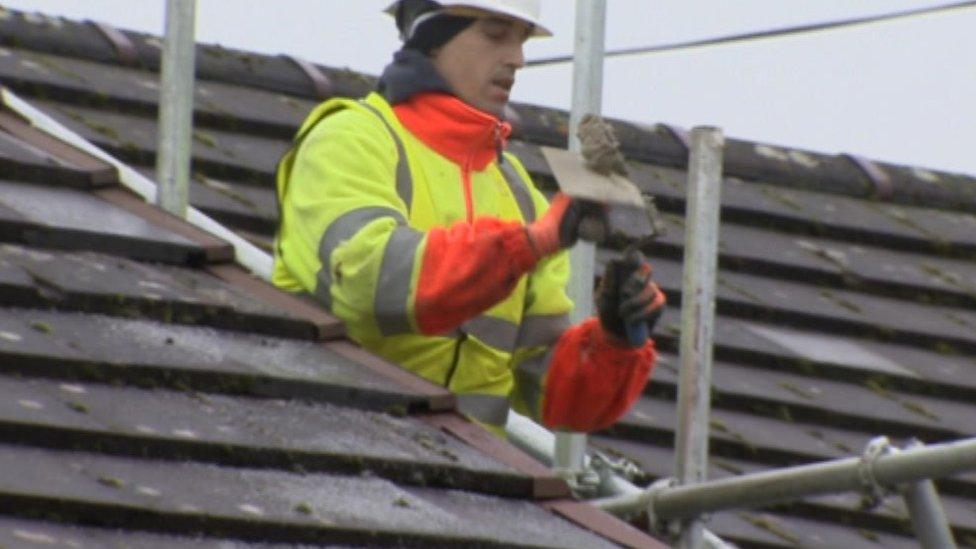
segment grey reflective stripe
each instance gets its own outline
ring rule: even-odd
[[[519,327],[514,323],[501,319],[485,315],[481,315],[465,322],[461,327],[461,331],[475,337],[482,342],[497,349],[510,353],[515,347],[515,343],[518,336]]]
[[[379,118],[386,127],[395,144],[398,155],[398,160],[396,170],[396,185],[398,194],[409,212],[412,204],[412,197],[413,183],[403,143],[399,136],[392,127],[379,110],[365,102],[359,102],[365,107]]]
[[[529,185],[518,172],[510,161],[506,161],[499,164],[511,191],[517,202],[522,215],[523,221],[527,223],[534,221],[536,216],[535,207],[529,189]]]
[[[537,408],[541,402],[544,380],[549,368],[553,353],[553,347],[546,352],[521,362],[516,366],[514,374],[517,382],[518,398],[538,414]]]
[[[571,324],[571,320],[568,314],[558,315],[527,315],[523,318],[515,347],[519,348],[549,345],[553,344]]]
[[[509,404],[506,397],[484,394],[469,393],[471,394],[460,394],[457,396],[458,402],[458,409],[464,414],[481,422],[496,426],[504,426],[507,422],[509,410]]]
[[[315,291],[316,296],[330,311],[332,306],[330,289],[332,284],[331,261],[331,255],[339,245],[353,237],[360,230],[371,222],[384,217],[391,217],[403,226],[406,222],[402,214],[395,209],[380,207],[366,207],[350,211],[342,215],[331,223],[319,243],[318,255],[321,263],[321,267],[317,275],[317,283]]]
[[[395,229],[386,245],[375,290],[374,305],[374,312],[378,327],[382,335],[387,336],[413,332],[409,315],[410,286],[417,250],[423,238],[423,233],[408,227],[402,226]]]

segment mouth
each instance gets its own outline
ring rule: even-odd
[[[508,93],[510,92],[515,82],[513,78],[500,78],[491,81],[492,85],[501,89]]]
[[[510,96],[510,92],[514,84],[514,79],[510,78],[499,78],[491,81],[491,93],[494,97],[496,101],[507,102]]]

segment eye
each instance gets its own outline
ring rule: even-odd
[[[486,38],[494,42],[504,42],[512,38],[513,32],[515,32],[515,27],[511,22],[499,19],[484,19],[482,22],[482,30]]]
[[[509,32],[508,28],[499,24],[488,24],[485,28],[484,33],[489,40],[496,42],[501,42],[507,39]]]

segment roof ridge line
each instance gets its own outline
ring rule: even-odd
[[[727,137],[724,153],[723,176],[736,178],[744,181],[912,206],[920,206],[944,210],[976,213],[976,176],[874,160],[851,153],[823,153],[795,147]],[[603,117],[613,126],[625,158],[660,166],[686,170],[689,153],[684,137],[686,129],[668,123],[644,124],[611,117]],[[515,103],[519,119],[514,136],[531,143],[566,148],[569,115],[566,110]]]
[[[332,84],[332,94],[343,96],[360,96],[374,88],[376,78],[348,69],[335,68],[305,61],[288,54],[272,55],[225,47],[217,44],[197,42],[196,73],[210,80],[320,100],[327,85]],[[155,35],[124,29],[117,29],[116,39],[126,39],[135,51],[135,59],[129,51],[125,59],[121,58],[116,42],[104,34],[102,24],[92,20],[79,21],[58,17],[52,17],[5,8],[4,16],[0,18],[0,46],[21,48],[37,52],[145,70],[158,73],[161,67],[162,37]]]
[[[726,143],[724,172],[726,176],[780,186],[930,208],[976,213],[976,176],[870,160],[849,153],[827,154],[786,146],[729,138]],[[333,95],[355,97],[363,96],[375,87],[375,77],[347,69],[341,69],[310,63],[304,68],[287,55],[267,55],[198,42],[197,74],[205,79],[317,100],[322,99],[323,79],[332,84]],[[52,54],[123,66],[133,63],[131,58],[120,59],[118,47],[93,22],[41,16],[8,9],[4,18],[0,18],[0,44]],[[669,167],[686,168],[688,152],[674,125],[660,124],[649,126],[617,119],[609,119],[616,129],[623,153],[630,159]],[[566,147],[569,114],[564,110],[518,103],[512,105],[517,117],[515,137],[532,143]],[[136,67],[155,72],[159,72],[162,43],[158,36],[120,29],[119,34],[129,39],[137,54]],[[305,69],[315,69],[314,76]]]

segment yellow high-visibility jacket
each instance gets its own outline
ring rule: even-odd
[[[564,292],[570,271],[566,252],[536,259],[523,226],[545,212],[547,203],[517,159],[507,152],[499,163],[499,152],[511,128],[449,96],[429,93],[392,108],[378,93],[361,100],[331,99],[315,109],[300,128],[295,147],[282,159],[276,179],[282,218],[276,243],[273,282],[284,290],[310,293],[346,323],[350,337],[367,349],[459,394],[460,409],[471,417],[497,428],[504,425],[510,401],[519,412],[538,418],[543,414],[547,379],[557,342],[569,330],[572,304]],[[616,419],[640,393],[653,359],[650,348],[636,355],[628,350],[608,354],[621,372],[598,372],[593,375],[620,379],[603,398],[612,402],[591,404],[601,426]],[[587,345],[607,346],[598,334],[575,337]],[[562,355],[582,355],[578,342]],[[580,333],[601,332],[592,321]],[[630,362],[647,364],[635,369]]]

